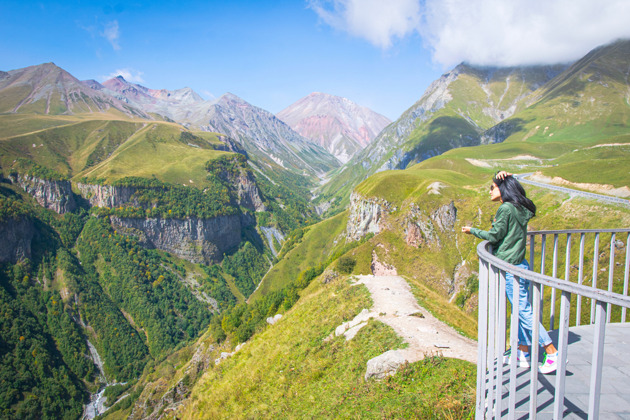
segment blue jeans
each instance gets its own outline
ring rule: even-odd
[[[519,345],[523,345],[530,346],[532,341],[533,315],[532,307],[529,301],[529,289],[530,281],[526,279],[519,279],[519,312],[518,335]],[[513,274],[506,272],[505,276],[506,282],[506,294],[510,303],[513,304],[513,286],[516,280]],[[548,334],[547,330],[540,323],[539,330],[539,345],[544,347],[552,343],[552,341]],[[521,263],[516,265],[517,267],[529,270],[529,266],[528,262],[525,258]]]

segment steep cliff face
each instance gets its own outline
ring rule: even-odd
[[[30,175],[24,175],[20,174],[12,179],[23,189],[29,194],[34,197],[39,204],[47,209],[51,209],[60,214],[73,211],[77,206],[71,189],[71,185],[70,181],[61,181],[41,179]]]
[[[8,262],[15,263],[22,259],[26,259],[31,257],[31,243],[35,233],[35,228],[32,221],[25,217],[21,217],[17,219],[10,219],[0,223],[0,257],[0,263]]]
[[[87,184],[78,183],[77,186],[82,196],[88,200],[91,206],[100,207],[105,207],[114,208],[125,204],[130,201],[132,196],[137,190],[135,187],[123,187],[107,185]]]
[[[392,206],[386,200],[375,198],[366,198],[355,192],[351,195],[350,211],[346,233],[348,240],[357,241],[369,233],[379,234],[382,229],[382,220],[384,216],[392,210]]]
[[[241,239],[241,218],[238,214],[231,216],[221,216],[209,219],[188,218],[184,219],[150,219],[111,217],[112,226],[121,233],[138,237],[141,244],[148,248],[156,248],[169,252],[194,263],[212,264],[221,261],[225,252],[238,245]]]

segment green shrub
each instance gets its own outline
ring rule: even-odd
[[[339,259],[337,263],[337,269],[340,273],[345,274],[350,274],[353,270],[356,264],[356,260],[353,258],[349,256],[344,256],[340,258]]]

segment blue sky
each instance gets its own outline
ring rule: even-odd
[[[3,0],[0,9],[0,68],[5,71],[51,61],[80,79],[104,80],[118,74],[150,88],[178,89],[188,85],[207,99],[230,92],[255,105],[276,113],[311,92],[318,91],[345,97],[383,114],[393,120],[420,98],[431,82],[461,61],[484,65],[539,64],[577,59],[594,47],[621,37],[630,37],[630,27],[625,20],[630,14],[630,1],[626,0],[526,0],[367,0],[177,1],[93,2],[89,1],[43,2]]]

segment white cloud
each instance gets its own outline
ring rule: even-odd
[[[119,26],[117,20],[109,22],[105,25],[104,31],[100,34],[108,40],[114,50],[120,50],[121,48],[119,44],[120,33]]]
[[[463,61],[483,65],[521,65],[565,62],[577,59],[595,47],[623,37],[630,37],[630,27],[627,20],[630,15],[630,2],[625,0],[511,0],[427,0],[424,19],[421,34],[432,51],[434,61],[448,67]]]
[[[365,39],[376,46],[385,49],[391,46],[394,38],[402,38],[417,30],[420,22],[420,3],[416,0],[310,0],[309,5],[320,17],[326,23],[335,28],[346,31],[352,35]]]
[[[480,65],[521,65],[565,62],[577,59],[593,48],[620,38],[630,38],[630,26],[627,21],[630,14],[630,1],[623,0],[394,0],[386,2],[378,0],[310,0],[310,7],[329,25],[365,39],[380,48],[390,48],[395,38],[402,38],[416,32],[420,33],[435,62],[444,66],[452,66],[464,61]]]
[[[144,81],[143,77],[142,77],[144,73],[140,71],[128,68],[118,69],[108,75],[100,77],[101,81],[105,81],[114,78],[118,76],[122,76],[126,81],[134,83],[143,83]]]

